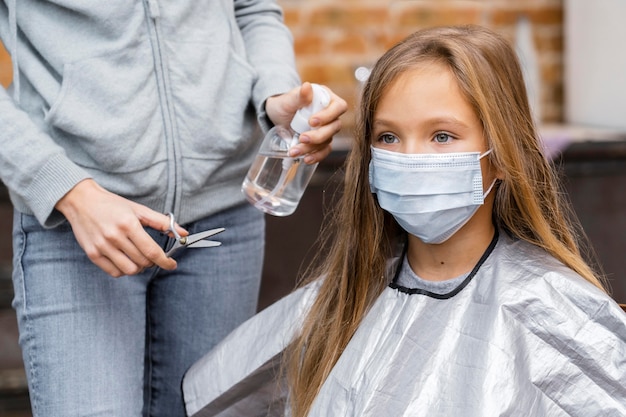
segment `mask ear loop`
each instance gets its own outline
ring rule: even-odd
[[[483,195],[483,201],[487,197],[495,185],[498,179],[496,178],[495,177],[488,189]]]
[[[479,155],[479,160],[488,155],[491,153],[492,153],[493,149],[490,149],[484,152],[484,153]]]
[[[483,200],[487,197],[495,185],[498,179],[496,178],[494,178],[494,179],[486,192],[483,193]],[[488,155],[491,153],[492,153],[493,149],[491,148],[479,156],[479,160]]]

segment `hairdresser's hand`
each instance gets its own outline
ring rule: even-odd
[[[68,219],[77,240],[91,261],[107,273],[114,277],[136,274],[155,265],[167,270],[175,269],[177,265],[175,260],[166,256],[163,249],[145,232],[143,225],[163,232],[169,228],[169,217],[121,197],[102,188],[93,180],[88,179],[80,182],[57,203],[56,207]],[[177,231],[184,236],[189,233],[178,225]]]
[[[328,156],[331,151],[331,142],[333,137],[341,128],[342,124],[339,118],[347,109],[347,103],[325,86],[324,88],[329,91],[331,99],[330,104],[324,109],[312,115],[308,124],[316,129],[300,134],[300,143],[290,149],[290,156],[295,157],[301,155],[306,155],[304,161],[309,164],[316,163]],[[313,90],[310,83],[305,82],[299,87],[295,88],[284,94],[271,97],[266,100],[266,112],[270,120],[276,125],[288,125],[297,110],[311,103],[313,96]]]

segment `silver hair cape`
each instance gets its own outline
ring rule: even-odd
[[[626,417],[626,315],[612,299],[542,250],[500,232],[467,279],[449,294],[441,296],[403,288],[393,283],[379,296],[323,385],[312,406],[309,417],[349,416],[474,417],[497,416],[541,417],[578,416]],[[195,417],[220,416],[289,416],[286,398],[289,394],[284,379],[277,378],[282,352],[295,335],[315,297],[318,285],[314,284],[298,290],[251,318],[193,366],[185,376],[183,387],[188,415]]]

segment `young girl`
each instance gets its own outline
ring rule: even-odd
[[[381,56],[363,90],[357,139],[347,162],[344,194],[331,230],[336,230],[328,256],[305,286],[248,321],[188,372],[184,386],[189,415],[233,415],[352,416],[626,416],[626,316],[605,292],[600,279],[580,255],[580,234],[565,204],[552,168],[544,155],[530,113],[522,75],[513,49],[499,35],[479,27],[450,27],[419,31]],[[281,384],[271,382],[272,368],[288,378]]]

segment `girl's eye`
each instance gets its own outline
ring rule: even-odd
[[[378,141],[383,143],[386,144],[391,144],[396,143],[398,142],[398,138],[392,134],[386,133],[384,134],[383,134],[378,137]]]
[[[434,141],[438,143],[448,143],[452,141],[452,136],[448,134],[443,132],[438,132],[434,137]]]

